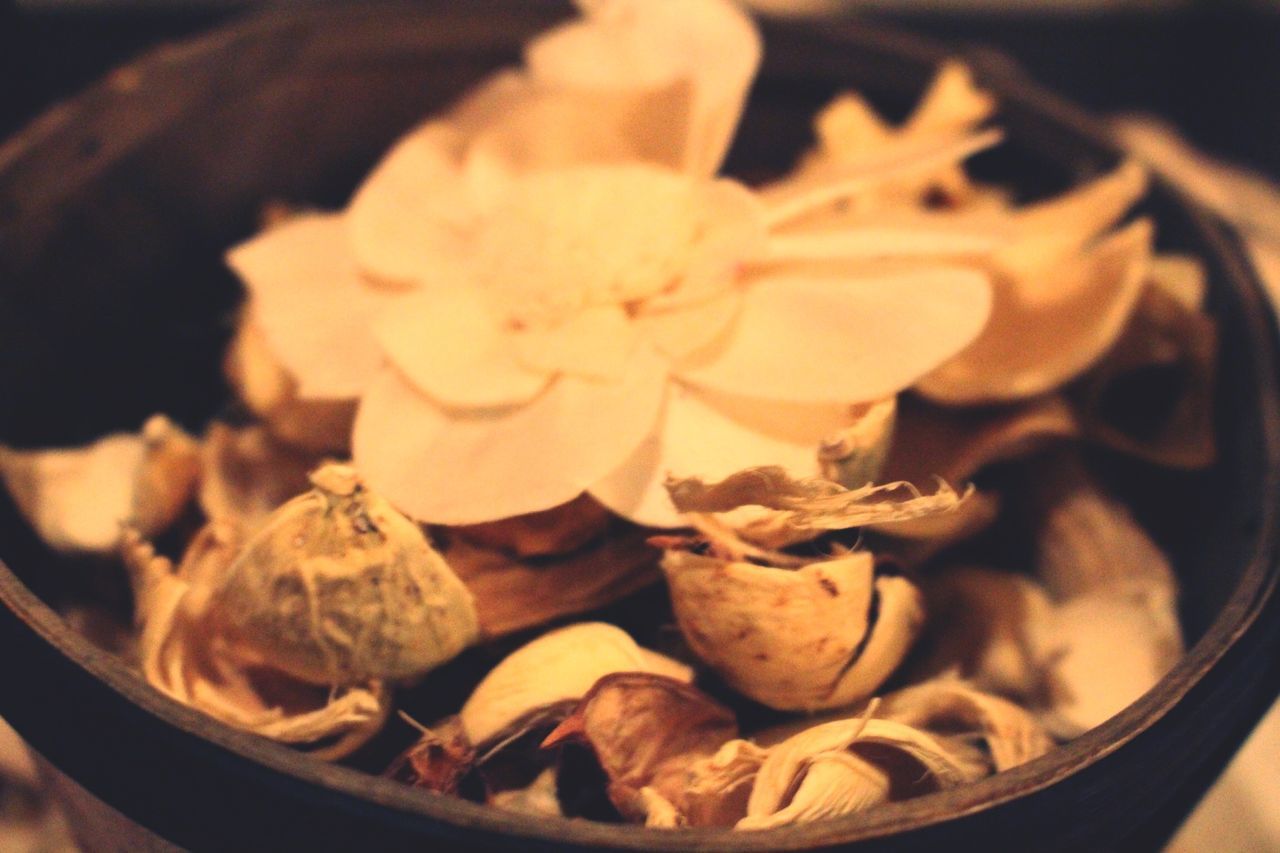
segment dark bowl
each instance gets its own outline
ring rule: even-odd
[[[4,500],[0,505],[0,707],[0,713],[55,767],[89,847],[137,850],[159,838],[190,849],[693,849],[698,850],[1075,848],[1155,847],[1190,808],[1276,695],[1280,674],[1280,607],[1275,589],[1280,452],[1276,342],[1272,314],[1236,240],[1217,223],[1158,181],[1143,205],[1158,221],[1161,247],[1196,253],[1206,262],[1223,344],[1216,413],[1221,459],[1207,474],[1175,475],[1117,462],[1108,465],[1114,482],[1173,557],[1184,588],[1183,618],[1190,652],[1158,686],[1115,718],[1037,761],[972,785],[836,820],[756,833],[702,830],[658,831],[593,823],[540,820],[423,794],[225,727],[159,695],[121,662],[68,628],[53,609],[88,594],[128,606],[115,573],[48,555]],[[494,67],[516,60],[520,43],[566,10],[510,2],[398,7],[300,8],[258,16],[201,39],[156,51],[48,113],[0,149],[0,440],[17,445],[63,445],[136,425],[157,410],[196,428],[227,401],[218,365],[240,291],[221,265],[222,248],[254,232],[258,207],[269,198],[338,205],[396,136]],[[858,87],[891,112],[905,110],[948,50],[852,22],[820,29],[778,28],[767,32],[767,59],[728,170],[748,177],[778,172],[807,144],[810,115],[835,91]],[[1009,143],[975,163],[980,172],[1032,195],[1059,188],[1112,166],[1119,154],[1095,123],[988,56],[968,56],[981,83],[998,94]]]

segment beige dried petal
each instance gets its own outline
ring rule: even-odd
[[[484,677],[465,703],[459,714],[469,740],[482,749],[516,721],[534,711],[560,703],[579,700],[604,676],[620,672],[650,672],[686,682],[692,680],[692,670],[678,662],[641,648],[626,632],[605,622],[575,624],[547,633],[510,654]]]
[[[863,717],[835,721],[807,728],[772,748],[761,766],[748,805],[748,817],[738,823],[738,828],[763,828],[780,824],[850,813],[885,801],[903,799],[946,788],[982,777],[987,770],[972,760],[972,756],[935,737],[898,722]],[[828,765],[816,784],[805,787],[805,782],[815,766]],[[837,760],[838,755],[851,755],[856,761]]]
[[[482,633],[490,638],[541,625],[552,620],[601,608],[659,580],[658,553],[646,543],[647,531],[633,529],[611,530],[590,547],[567,554],[533,561],[520,559],[504,552],[478,546],[457,536],[444,549],[445,558],[473,595]]]
[[[353,400],[299,400],[297,392],[297,384],[270,349],[258,324],[254,321],[251,304],[243,310],[235,335],[224,358],[224,372],[239,397],[252,412],[262,418],[273,434],[283,442],[310,451],[348,456],[356,407]]]
[[[64,552],[113,553],[120,540],[121,525],[128,523],[150,536],[160,533],[177,519],[193,495],[199,471],[194,440],[164,416],[158,415],[148,420],[139,433],[116,433],[83,447],[51,450],[20,451],[0,446],[0,475],[23,516],[50,547]]]
[[[875,577],[873,557],[866,551],[811,564],[796,570],[773,568],[672,549],[663,560],[677,622],[692,650],[737,690],[771,707],[790,710],[809,710],[846,705],[869,695],[902,659],[923,620],[919,594],[905,578]]]
[[[969,493],[960,494],[940,480],[933,495],[924,495],[910,483],[898,482],[848,489],[834,482],[818,478],[794,479],[783,468],[767,466],[740,471],[716,483],[708,484],[698,478],[668,479],[667,488],[676,508],[683,513],[724,513],[745,506],[760,506],[772,512],[758,514],[755,520],[739,531],[744,537],[765,547],[778,547],[816,537],[824,532],[953,512]]]
[[[1149,283],[1174,300],[1186,311],[1199,311],[1203,308],[1208,286],[1208,276],[1203,262],[1197,256],[1166,253],[1158,253],[1152,258],[1149,274]]]
[[[1202,468],[1212,464],[1216,454],[1213,417],[1213,400],[1217,362],[1217,328],[1213,319],[1197,307],[1188,307],[1162,285],[1150,284],[1119,341],[1083,380],[1073,395],[1086,436],[1107,446],[1162,465],[1183,468]]]
[[[537,775],[533,781],[526,787],[495,792],[488,797],[488,804],[506,810],[538,817],[564,817],[563,812],[557,795],[555,767],[548,767]]]
[[[457,794],[462,780],[473,767],[476,759],[475,750],[467,739],[457,715],[447,718],[431,728],[420,726],[401,711],[401,717],[420,731],[420,738],[392,762],[383,775],[415,788],[443,794]]]
[[[893,441],[897,408],[897,396],[891,396],[881,400],[856,406],[853,413],[854,423],[825,439],[818,450],[821,477],[851,489],[859,488],[874,483],[880,476]]]
[[[478,638],[477,618],[471,595],[417,526],[368,489],[350,466],[329,464],[310,475],[314,488],[277,509],[264,526],[251,536],[210,596],[207,613],[215,628],[244,661],[268,665],[309,683],[342,685],[415,678],[455,656]]]
[[[747,804],[758,772],[767,754],[766,750],[749,741],[734,739],[726,743],[712,756],[695,761],[687,768],[684,790],[678,798],[682,820],[689,826],[733,826],[747,814]]]
[[[686,825],[684,818],[678,811],[675,806],[653,787],[647,786],[639,789],[638,796],[644,815],[644,826],[651,828],[674,828]]]
[[[281,443],[263,424],[237,428],[216,421],[207,430],[200,450],[202,471],[199,492],[199,504],[206,517],[232,520],[246,533],[260,528],[274,510],[310,487],[308,475],[320,461],[318,454]]]
[[[1033,640],[1053,618],[1053,605],[1042,587],[1030,578],[1009,572],[962,565],[928,577],[923,584],[930,619],[919,644],[920,651],[908,679],[917,682],[952,672],[983,690],[1014,697],[1026,704],[1041,702],[1044,692],[1044,675],[1053,660],[1035,647]]]
[[[978,691],[960,680],[943,678],[910,687],[885,695],[876,710],[876,716],[942,735],[956,735],[980,739],[989,751],[995,772],[1001,772],[1046,754],[1054,746],[1052,741],[1037,721],[1024,709],[1004,699]]]

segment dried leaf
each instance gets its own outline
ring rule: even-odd
[[[487,549],[497,550],[519,557],[564,555],[577,551],[604,534],[613,516],[589,495],[583,495],[567,503],[551,509],[494,522],[451,528],[453,532],[475,545]]]
[[[667,552],[663,561],[677,621],[692,650],[738,691],[772,707],[788,710],[811,710],[846,705],[870,695],[900,662],[924,619],[918,592],[906,579],[875,576],[872,555],[862,552],[811,564],[797,570],[778,569],[675,550]]]
[[[146,422],[139,434],[113,433],[85,447],[51,450],[21,451],[0,446],[0,475],[23,516],[49,546],[63,552],[114,553],[120,540],[121,525],[127,523],[151,537],[168,528],[188,505],[200,474],[195,441],[165,417],[157,414]]]
[[[642,789],[651,788],[670,802],[682,792],[685,771],[695,760],[712,755],[723,744],[737,736],[737,724],[733,713],[683,681],[652,673],[630,672],[607,675],[594,684],[571,714],[543,742],[544,749],[573,741],[589,747],[607,777],[609,799],[624,817],[634,821],[645,820],[649,812]]]
[[[470,741],[485,754],[495,739],[504,734],[515,721],[548,707],[578,701],[604,676],[619,672],[655,673],[688,682],[693,673],[681,663],[641,648],[622,630],[609,624],[596,622],[576,624],[547,633],[517,650],[503,660],[480,682],[459,713],[463,727]]]

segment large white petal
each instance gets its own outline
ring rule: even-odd
[[[338,214],[303,213],[231,249],[225,258],[250,292],[255,318],[271,351],[298,383],[297,396],[303,399],[344,399],[358,396],[379,368],[383,356],[370,330],[370,319],[396,296],[365,284],[347,247],[345,220]]]
[[[619,89],[654,89],[685,79],[692,85],[692,101],[681,166],[690,174],[711,175],[718,170],[738,122],[748,88],[761,60],[761,40],[749,17],[728,0],[613,0],[590,5],[585,18],[556,28],[532,41],[526,49],[526,62],[534,77],[559,87]],[[654,128],[655,132],[670,133],[671,128]]]
[[[420,390],[444,406],[468,408],[513,405],[529,401],[552,379],[548,370],[530,370],[517,361],[509,335],[499,328],[498,317],[475,289],[458,287],[417,291],[405,296],[376,320],[375,332],[390,361]]]
[[[964,347],[980,333],[991,309],[991,286],[985,274],[958,268],[937,267],[918,271],[888,272],[856,278],[812,278],[777,276],[757,280],[749,286],[739,318],[726,345],[707,361],[682,367],[679,374],[693,383],[731,393],[782,401],[853,403],[886,397],[906,387]]]
[[[662,310],[645,310],[636,316],[634,322],[639,332],[674,362],[696,357],[724,340],[738,315],[742,300],[742,289],[734,288],[705,301]]]
[[[663,483],[667,474],[680,477],[698,476],[710,480],[720,480],[743,469],[768,465],[781,465],[794,477],[819,475],[818,444],[856,421],[852,406],[840,404],[796,404],[719,394],[673,382],[659,426],[616,470],[590,488],[590,494],[615,512],[638,523],[658,527],[679,527],[684,523],[672,504]]]
[[[616,380],[624,373],[638,338],[637,332],[624,311],[616,305],[596,305],[572,314],[563,322],[547,326],[535,326],[511,334],[509,340],[517,359],[531,370],[546,373],[561,373],[603,380]]]
[[[460,412],[435,406],[395,370],[384,370],[362,400],[354,429],[354,460],[370,485],[418,521],[447,524],[473,524],[543,510],[571,500],[616,467],[649,434],[659,413],[667,381],[664,362],[647,347],[638,349],[621,381],[604,383],[562,376],[530,403],[518,407]]]

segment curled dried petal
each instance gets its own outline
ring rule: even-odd
[[[413,787],[444,794],[457,794],[462,780],[475,764],[475,751],[467,739],[458,718],[454,715],[432,728],[419,727],[421,738],[392,762],[384,775]]]
[[[201,478],[199,492],[199,505],[208,518],[233,520],[246,532],[256,530],[280,506],[309,487],[308,473],[320,462],[318,454],[283,444],[262,424],[239,428],[216,422],[207,430],[201,449]]]

